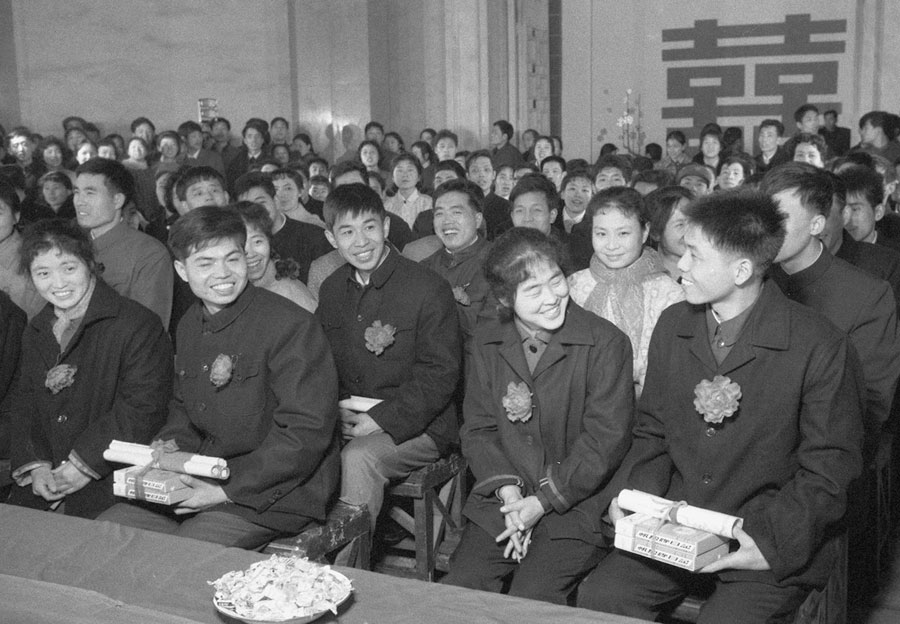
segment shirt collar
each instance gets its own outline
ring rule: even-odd
[[[248,282],[244,289],[234,302],[233,302],[215,314],[209,314],[203,302],[199,301],[197,305],[199,309],[198,313],[201,317],[201,325],[204,332],[214,333],[223,330],[236,320],[250,305],[258,295],[259,289]]]
[[[734,317],[725,321],[719,322],[711,306],[707,306],[706,313],[708,336],[711,343],[715,337],[721,338],[724,342],[726,347],[731,347],[736,343],[750,315],[756,304],[756,300],[754,303]]]

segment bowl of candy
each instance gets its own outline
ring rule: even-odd
[[[229,572],[210,584],[215,587],[214,606],[221,613],[231,618],[250,624],[301,624],[314,621],[328,612],[337,613],[337,608],[348,599],[352,591],[350,580],[328,566],[312,563],[303,558],[272,555],[270,559],[254,563],[246,570]]]

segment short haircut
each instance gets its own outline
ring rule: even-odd
[[[364,129],[364,133],[368,133],[369,129],[375,128],[381,131],[382,134],[384,134],[384,125],[377,121],[370,121],[365,125]]]
[[[177,133],[181,136],[186,138],[190,134],[194,132],[203,132],[202,128],[199,123],[189,120],[179,125],[177,129]]]
[[[30,129],[24,126],[17,126],[12,129],[7,135],[7,141],[10,142],[15,138],[22,137],[26,138],[29,142],[33,142],[32,137],[32,133]]]
[[[721,145],[723,141],[723,132],[721,127],[715,123],[707,123],[702,129],[700,135],[700,142],[702,143],[707,136],[715,137]]]
[[[73,185],[71,179],[68,174],[61,171],[51,171],[42,175],[39,179],[37,184],[38,188],[42,188],[45,183],[50,182],[55,182],[63,185],[67,190],[72,191],[73,189]]]
[[[532,128],[528,128],[522,132],[522,136],[524,137],[526,135],[531,135],[535,140],[539,135],[538,131]]]
[[[465,164],[465,168],[467,172],[478,158],[486,158],[490,161],[492,169],[495,168],[494,162],[490,152],[485,149],[480,149],[482,150],[477,150],[470,153],[466,156]]]
[[[338,162],[331,168],[330,177],[333,182],[342,176],[355,171],[360,175],[362,181],[367,180],[366,169],[360,162],[352,160],[348,160],[346,161]]]
[[[679,142],[680,144],[685,145],[687,141],[685,134],[679,130],[673,130],[668,132],[666,136],[666,141],[673,139]]]
[[[541,169],[543,172],[543,168],[547,163],[551,163],[555,162],[559,164],[563,172],[567,172],[567,165],[566,161],[563,157],[556,155],[552,155],[545,158],[541,161]]]
[[[532,162],[521,162],[514,166],[514,173],[526,169],[533,173],[540,173],[538,166]]]
[[[818,116],[819,110],[815,105],[807,103],[801,106],[796,110],[794,114],[794,118],[795,122],[800,123],[805,114],[809,112],[815,112]]]
[[[435,174],[441,171],[449,170],[455,172],[459,178],[465,179],[467,175],[466,171],[458,161],[453,159],[449,160],[441,161],[434,165]]]
[[[591,165],[586,159],[580,158],[575,158],[567,161],[566,171],[573,171],[579,169],[583,169],[587,170],[590,175]]]
[[[843,157],[836,159],[828,164],[832,171],[837,171],[849,163],[867,167],[874,169],[875,167],[875,161],[873,156],[867,152],[859,150],[855,151],[851,151]]]
[[[566,174],[562,181],[560,188],[564,192],[569,183],[579,179],[584,180],[593,186],[594,178],[589,168],[576,168],[571,170],[566,170]]]
[[[309,134],[305,133],[297,133],[293,136],[293,140],[298,140],[298,139],[307,145],[312,147],[312,142]]]
[[[293,181],[293,183],[297,186],[298,190],[302,190],[306,184],[306,177],[304,173],[296,169],[289,167],[281,167],[270,174],[273,181],[287,178]]]
[[[268,145],[270,141],[270,136],[268,131],[267,124],[261,124],[252,119],[247,122],[242,130],[241,136],[245,138],[247,133],[250,129],[254,129],[262,135],[264,145]]]
[[[230,121],[226,118],[222,117],[215,117],[209,121],[211,127],[216,125],[217,123],[221,123],[225,124],[229,131],[231,130],[231,125]]]
[[[459,142],[457,134],[453,132],[448,129],[442,129],[435,136],[435,145],[441,140],[445,138],[448,138],[452,140],[454,144],[458,146]]]
[[[19,272],[28,276],[32,264],[37,256],[54,249],[74,256],[83,262],[92,274],[97,275],[101,269],[95,259],[93,246],[90,236],[86,230],[77,225],[74,220],[64,219],[42,219],[27,226],[23,231],[21,246],[19,250]]]
[[[844,185],[847,197],[854,196],[863,196],[872,208],[884,203],[884,178],[878,172],[871,168],[855,165],[843,169],[838,175]]]
[[[145,155],[149,154],[150,150],[150,147],[146,141],[141,137],[133,136],[129,138],[126,144],[126,153],[132,142],[139,142],[143,147],[145,151]]]
[[[106,137],[97,142],[97,148],[104,147],[111,147],[115,156],[117,160],[120,156],[118,147],[115,141],[112,138]]]
[[[308,161],[307,167],[308,169],[314,164],[319,164],[323,165],[326,171],[330,168],[329,162],[324,158],[320,156],[316,156]]]
[[[469,206],[474,210],[479,213],[483,212],[484,193],[480,187],[475,183],[465,179],[459,179],[457,180],[451,180],[443,184],[436,189],[433,195],[433,205],[436,205],[437,200],[444,195],[451,192],[463,193],[467,198]]]
[[[82,127],[86,124],[86,120],[79,116],[68,116],[62,120],[62,126],[64,131],[73,125],[78,127]]]
[[[329,230],[333,232],[336,221],[341,217],[348,216],[355,218],[367,213],[372,213],[382,221],[386,218],[386,212],[383,202],[376,192],[366,184],[353,183],[340,186],[330,192],[324,202],[323,211],[324,220]]]
[[[762,130],[763,128],[770,127],[775,128],[777,135],[780,137],[784,135],[785,128],[783,123],[779,120],[775,119],[766,119],[761,122],[759,129]]]
[[[548,210],[558,210],[560,201],[558,193],[553,182],[541,174],[531,173],[521,178],[516,184],[511,192],[508,200],[511,208],[514,206],[516,200],[521,196],[525,194],[534,192],[543,194],[546,198]]]
[[[739,164],[743,171],[745,183],[755,172],[754,161],[744,155],[738,154],[734,154],[727,157],[720,162],[719,171],[720,171],[726,166],[733,164]]]
[[[384,136],[385,140],[390,137],[394,138],[398,143],[401,150],[405,150],[405,144],[403,139],[398,132],[390,131],[392,132],[387,132]]]
[[[823,114],[824,117],[833,116],[837,121],[838,115],[837,110],[833,109],[827,109]]]
[[[827,144],[821,135],[810,133],[802,132],[796,134],[784,144],[785,153],[792,159],[794,157],[797,146],[801,144],[809,144],[815,146],[821,155],[823,162],[828,159],[829,155]]]
[[[863,128],[867,123],[876,128],[882,128],[886,133],[889,115],[886,111],[870,111],[862,116],[859,121],[859,129]]]
[[[21,211],[21,205],[19,197],[15,187],[6,177],[0,176],[0,201],[7,205],[14,214],[19,214]]]
[[[434,163],[435,159],[434,151],[430,143],[426,141],[417,141],[412,144],[410,148],[410,152],[415,149],[418,148],[422,154],[429,164]]]
[[[161,133],[157,134],[155,138],[155,142],[158,150],[163,140],[167,139],[172,139],[176,144],[180,150],[182,143],[182,138],[176,131],[166,130]]]
[[[630,185],[633,189],[640,182],[654,185],[658,187],[666,187],[674,184],[674,176],[671,171],[660,169],[658,170],[654,169],[638,172],[633,178]]]
[[[257,187],[262,188],[270,197],[274,199],[276,194],[275,188],[270,174],[259,171],[250,171],[237,178],[234,183],[234,195],[237,200],[242,195]]]
[[[240,201],[230,206],[236,210],[247,227],[251,227],[263,233],[267,238],[271,240],[274,224],[266,208],[256,203],[248,201]]]
[[[650,237],[657,242],[661,241],[663,234],[675,208],[683,200],[691,201],[694,197],[691,191],[681,186],[670,185],[658,188],[644,197],[644,206],[650,226]]]
[[[645,146],[645,154],[652,160],[656,162],[660,161],[662,158],[662,146],[656,143],[650,143]]]
[[[246,227],[240,215],[234,208],[228,207],[222,208],[211,206],[205,206],[193,210],[179,217],[169,229],[168,246],[175,259],[184,262],[190,255],[222,240],[232,240],[243,250],[246,240]]]
[[[133,199],[135,188],[134,178],[129,170],[118,161],[100,158],[93,158],[78,166],[75,172],[76,177],[83,174],[104,176],[107,188],[113,193],[120,193],[124,195],[126,204]]]
[[[493,126],[495,126],[499,129],[501,133],[507,137],[507,140],[512,140],[514,133],[514,128],[510,122],[506,120],[501,119],[493,123]]]
[[[765,193],[749,188],[738,188],[726,193],[720,193],[702,197],[687,205],[684,212],[690,224],[696,226],[717,250],[742,258],[747,258],[754,264],[754,273],[761,277],[771,265],[781,247],[785,237],[784,218],[773,198]],[[829,207],[831,199],[829,193]]]
[[[809,210],[827,217],[831,210],[833,191],[829,172],[806,163],[791,161],[768,171],[763,178],[760,185],[760,190],[771,197],[781,192],[792,191],[798,193],[802,205]]]
[[[423,174],[423,170],[421,165],[417,158],[411,153],[406,152],[395,155],[391,162],[390,168],[391,174],[400,163],[407,162],[414,166],[417,172],[420,182]]]
[[[290,129],[290,125],[286,118],[280,116],[276,116],[269,123],[270,127],[274,126],[276,122],[283,122]]]
[[[485,260],[484,273],[492,292],[499,302],[498,311],[501,320],[507,322],[513,319],[514,315],[513,309],[518,286],[535,275],[536,268],[546,264],[562,268],[564,253],[559,243],[552,238],[533,228],[513,227],[495,240]]]
[[[310,177],[310,186],[318,184],[324,185],[330,188],[332,187],[327,177],[320,175],[315,175]]]
[[[619,170],[625,179],[626,184],[630,181],[632,174],[632,168],[631,164],[626,156],[622,156],[615,154],[610,154],[600,157],[594,166],[594,179],[603,169],[610,168],[614,168]]]
[[[187,169],[180,175],[177,178],[175,185],[175,194],[181,202],[186,200],[186,193],[189,188],[196,183],[204,181],[218,181],[224,192],[227,188],[225,179],[219,171],[212,167],[208,166],[195,166]]]
[[[617,209],[627,217],[636,217],[642,227],[648,223],[648,217],[645,210],[643,199],[639,192],[629,187],[616,186],[604,189],[595,194],[589,202],[587,209],[592,218],[605,209]]]
[[[138,117],[131,122],[130,127],[131,132],[134,133],[138,127],[145,124],[150,126],[150,127],[155,134],[156,129],[155,125],[146,117]]]

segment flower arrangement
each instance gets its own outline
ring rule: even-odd
[[[637,156],[643,144],[646,135],[642,130],[641,121],[643,116],[640,102],[641,100],[639,95],[635,97],[635,103],[632,105],[632,89],[628,88],[624,100],[624,110],[621,116],[617,120],[616,125],[620,128],[622,146],[629,153]]]
[[[518,383],[510,382],[507,387],[507,391],[502,400],[502,404],[506,411],[508,419],[512,422],[520,421],[525,422],[531,418],[533,409],[531,398],[532,394],[527,384],[523,382]]]
[[[231,356],[224,354],[219,354],[215,359],[210,370],[210,380],[213,385],[218,388],[223,387],[229,383],[232,377],[236,357]]]
[[[384,324],[379,320],[375,320],[372,325],[366,329],[364,335],[366,348],[377,356],[379,356],[390,346],[394,343],[394,337],[396,333],[396,328],[389,324]]]
[[[694,388],[695,397],[694,404],[697,411],[702,415],[707,423],[716,424],[722,423],[725,418],[732,417],[739,407],[739,400],[742,396],[740,386],[724,376],[716,375],[711,381],[703,380]]]
[[[54,395],[59,393],[63,389],[73,385],[75,375],[78,367],[67,364],[58,364],[50,369],[47,373],[45,381],[45,385]]]

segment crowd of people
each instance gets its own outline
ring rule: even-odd
[[[698,586],[707,591],[701,621],[763,622],[789,616],[831,573],[849,507],[870,505],[858,484],[881,436],[893,435],[900,364],[900,214],[900,117],[876,110],[861,117],[857,146],[832,110],[821,113],[810,103],[797,110],[794,131],[775,118],[761,122],[753,156],[739,129],[709,123],[698,131],[700,150],[692,156],[681,130],[635,155],[605,144],[597,161],[564,157],[562,140],[526,129],[517,148],[513,126],[503,119],[493,124],[486,148],[462,152],[454,131],[425,129],[407,151],[402,136],[370,121],[358,149],[330,164],[284,118],[247,120],[236,146],[228,119],[188,122],[158,133],[149,118],[134,119],[131,137],[101,136],[94,125],[74,116],[63,121],[63,140],[19,127],[5,133],[0,174],[0,394],[0,458],[9,458],[14,480],[6,502],[252,549],[324,519],[336,499],[368,507],[374,532],[389,540],[382,511],[386,486],[460,448],[475,480],[464,511],[468,521],[444,582],[651,619]],[[609,525],[624,516],[616,495],[625,487],[741,517],[735,549],[696,574],[611,548]],[[191,495],[172,507],[113,497],[113,470],[102,451],[115,439],[226,458],[232,474],[225,482],[182,476]],[[349,395],[373,399],[365,409],[338,407]],[[851,548],[867,549],[865,531],[851,530]]]

